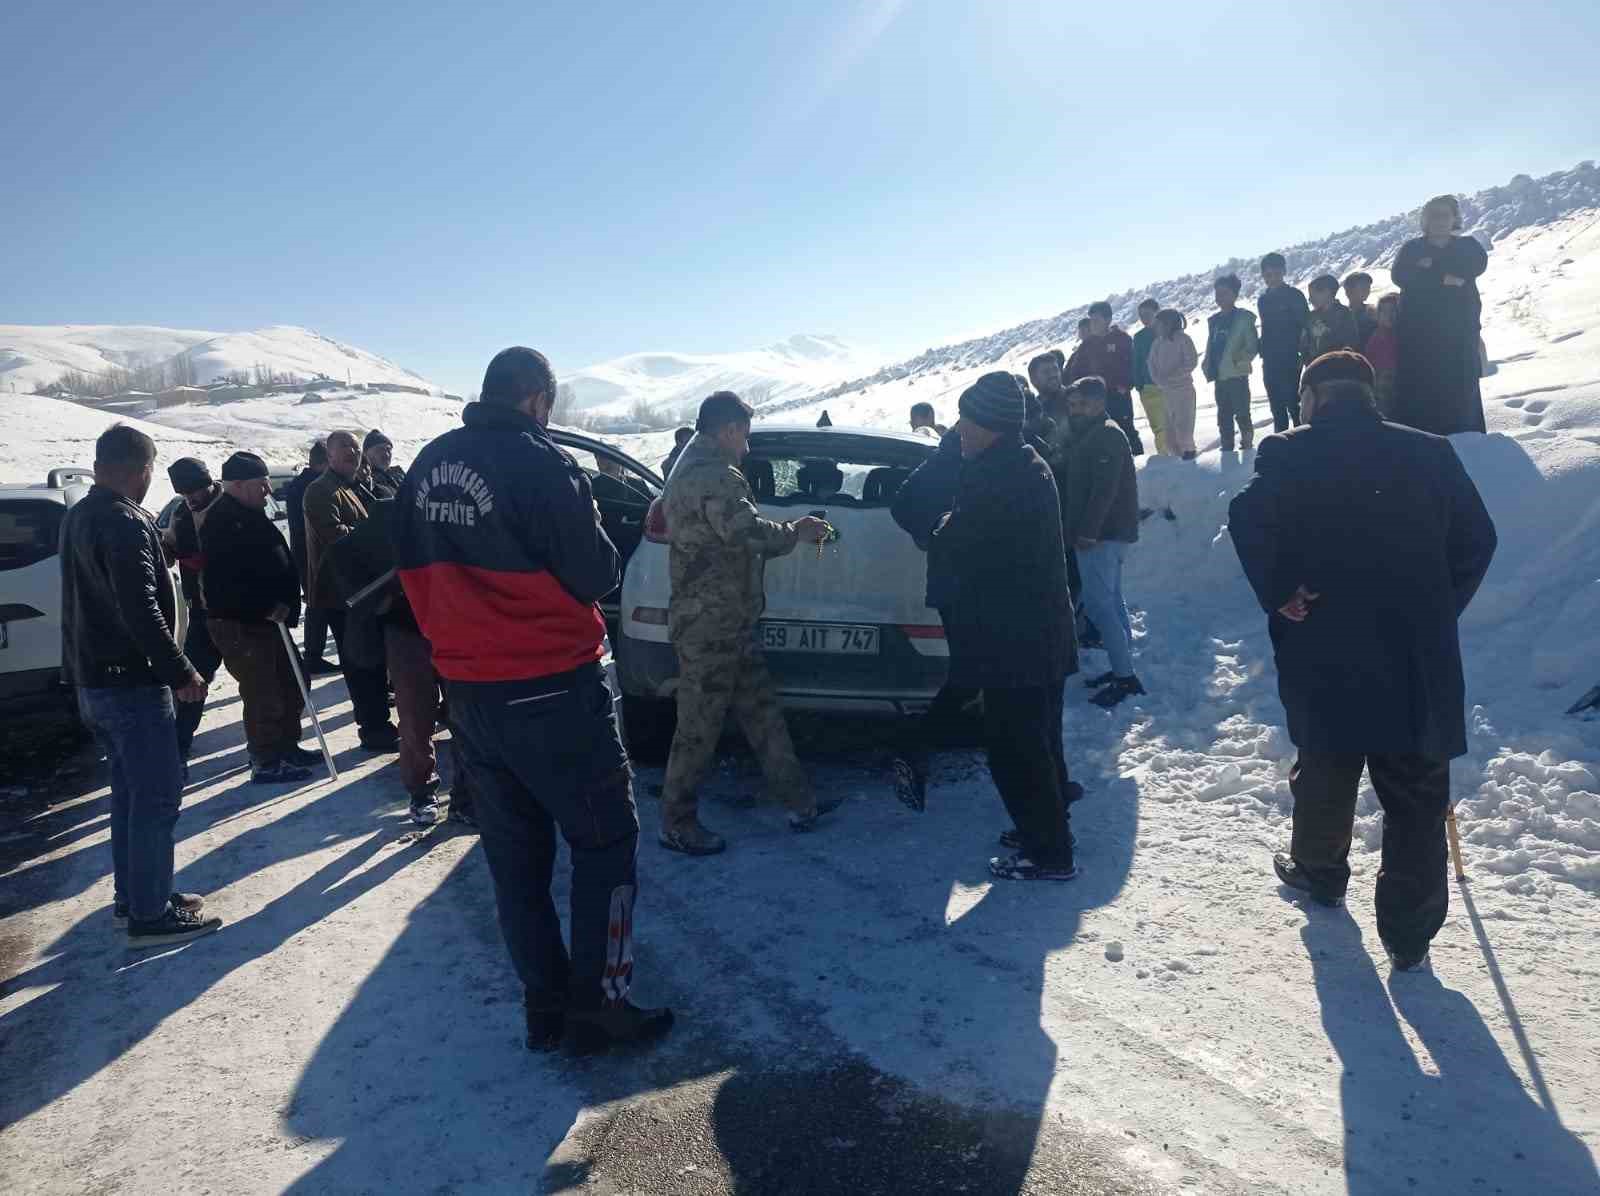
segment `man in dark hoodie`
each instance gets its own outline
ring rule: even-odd
[[[163,548],[179,563],[181,589],[188,608],[188,621],[183,652],[208,686],[212,681],[222,660],[211,639],[200,581],[203,558],[198,534],[211,506],[223,495],[222,487],[213,480],[205,464],[194,458],[180,458],[167,469],[174,491],[183,498],[162,535]],[[176,701],[177,742],[186,773],[193,738],[202,718],[205,702]]]
[[[1068,880],[1076,874],[1064,791],[1069,782],[1062,746],[1064,681],[1077,667],[1058,496],[1049,467],[1021,438],[1027,403],[1012,374],[995,372],[983,376],[961,396],[957,432],[963,462],[953,510],[931,531],[939,554],[949,561],[952,586],[945,612],[951,684],[985,691],[983,729],[991,774],[1016,828],[1003,841],[1017,853],[990,859],[990,872],[998,878]]]
[[[1273,417],[1275,431],[1281,432],[1299,423],[1300,336],[1309,314],[1306,298],[1296,287],[1285,283],[1286,261],[1282,254],[1270,253],[1261,260],[1260,270],[1265,286],[1257,299],[1260,321],[1259,339],[1264,381]]]
[[[271,486],[266,463],[255,453],[235,452],[222,468],[224,494],[213,506],[200,535],[205,554],[202,584],[207,597],[212,634],[228,671],[238,681],[253,783],[285,783],[306,780],[321,756],[299,747],[304,702],[277,624],[292,627],[298,620],[301,599],[299,578],[289,548],[264,510]]]
[[[321,476],[329,464],[326,441],[319,439],[310,446],[307,464],[285,488],[284,497],[291,550],[306,598],[302,639],[305,671],[308,676],[328,675],[339,671],[338,666],[325,659],[327,638],[329,629],[325,611],[310,600],[308,582],[304,509],[304,498],[307,488]]]
[[[1135,382],[1133,338],[1112,323],[1113,310],[1108,302],[1099,301],[1089,306],[1089,332],[1069,365],[1065,378],[1068,383],[1090,376],[1100,377],[1105,384],[1107,395],[1107,412],[1123,431],[1135,456],[1143,455],[1145,450],[1135,424],[1131,391]]]
[[[1312,310],[1302,331],[1300,354],[1303,367],[1327,353],[1341,350],[1360,351],[1360,337],[1356,320],[1352,312],[1338,301],[1339,282],[1332,275],[1322,275],[1312,280],[1308,287]]]

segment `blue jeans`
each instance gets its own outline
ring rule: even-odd
[[[122,687],[79,687],[79,712],[109,762],[111,785],[111,831],[114,877],[114,901],[127,904],[133,922],[155,921],[165,915],[174,883],[174,829],[180,807],[182,763],[178,755],[172,690],[160,684]]]
[[[1131,625],[1122,590],[1123,564],[1129,544],[1118,541],[1100,541],[1091,549],[1076,549],[1083,584],[1082,595],[1083,608],[1099,630],[1110,661],[1111,670],[1119,677],[1133,676]]]

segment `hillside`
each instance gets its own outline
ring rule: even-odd
[[[439,394],[442,389],[415,373],[378,356],[307,329],[287,325],[233,333],[172,329],[152,326],[80,325],[43,326],[0,325],[0,392],[30,393],[56,382],[68,370],[90,375],[163,366],[170,381],[188,380],[200,385],[240,373],[252,376],[259,368],[306,379],[322,376],[360,384],[373,383],[422,387]]]

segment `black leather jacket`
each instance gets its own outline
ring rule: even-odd
[[[61,538],[63,673],[69,683],[90,688],[165,684],[176,688],[186,685],[195,671],[174,638],[175,596],[157,530],[149,515],[133,502],[98,484],[66,514]]]

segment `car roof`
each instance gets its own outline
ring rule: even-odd
[[[801,434],[812,434],[824,436],[838,436],[861,437],[936,448],[938,442],[917,434],[878,427],[832,425],[820,427],[813,424],[799,423],[760,423],[752,426],[750,435],[752,439]]]
[[[66,488],[49,486],[43,483],[28,484],[15,483],[11,484],[0,484],[0,500],[12,500],[25,499],[51,501],[66,505],[68,501]]]

